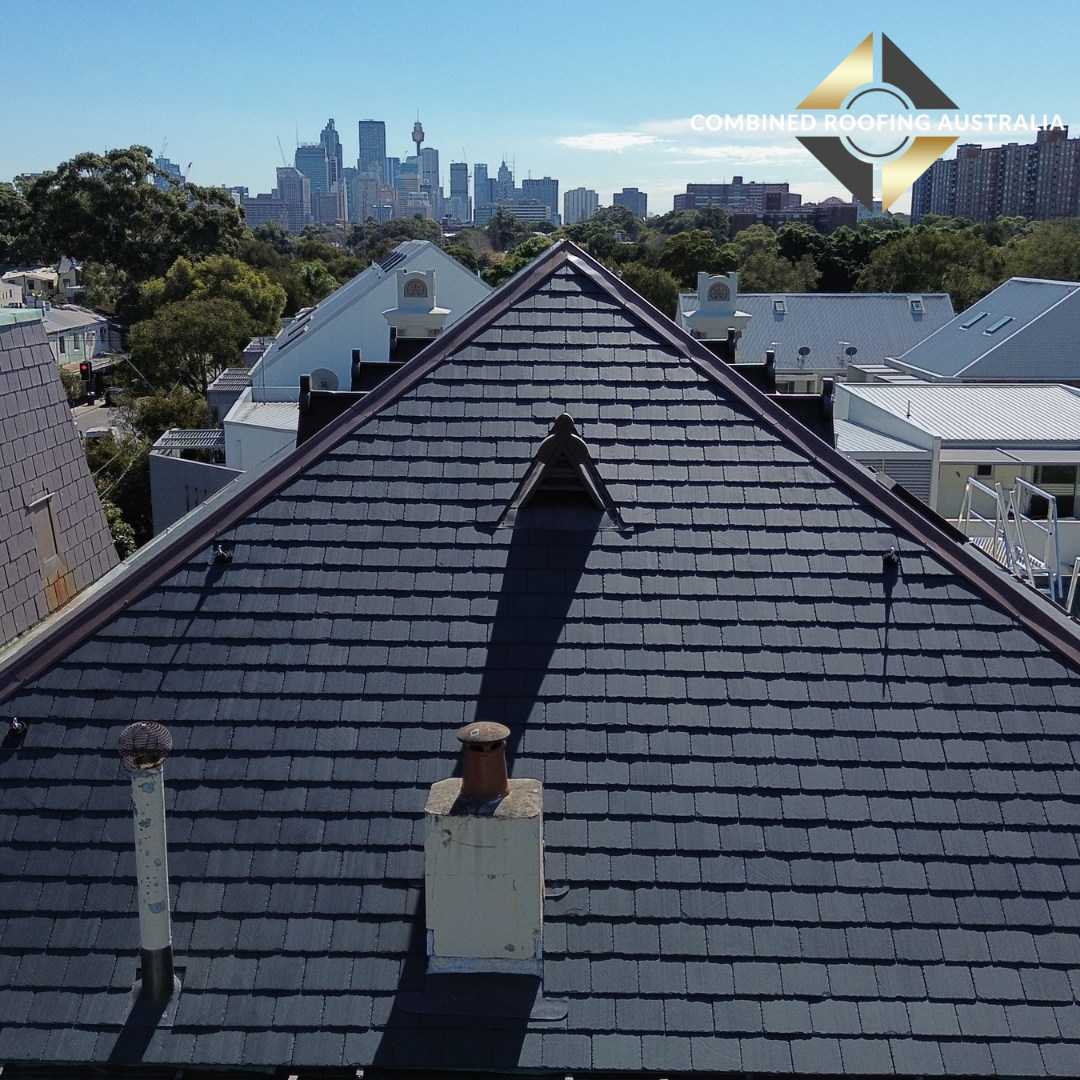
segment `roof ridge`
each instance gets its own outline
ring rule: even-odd
[[[568,240],[560,240],[459,319],[400,369],[302,445],[285,456],[272,458],[259,473],[222,503],[214,514],[196,511],[189,529],[146,559],[146,563],[88,601],[70,627],[65,622],[17,652],[17,666],[10,656],[0,664],[0,702],[16,691],[179,568],[351,435],[395,402],[468,341],[567,265],[619,300],[627,311],[694,364],[699,370],[830,476],[917,542],[1080,670],[1080,632],[1041,598],[967,545],[958,544],[955,530],[927,509],[914,507],[870,472],[818,437],[773,400],[733,370],[687,332],[660,313],[607,268]]]

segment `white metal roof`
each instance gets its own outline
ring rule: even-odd
[[[296,432],[297,428],[299,407],[297,402],[255,402],[249,401],[232,410],[227,418],[229,422],[278,430]]]
[[[834,425],[835,446],[844,453],[855,455],[910,455],[929,460],[931,455],[928,449],[911,444],[866,427],[838,419]]]
[[[1080,443],[1080,392],[1064,385],[994,384],[950,384],[894,385],[845,383],[842,388],[845,392],[906,421],[945,442],[968,443],[1016,443],[1055,442]]]

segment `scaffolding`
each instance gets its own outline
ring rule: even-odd
[[[1012,488],[1006,491],[999,482],[993,488],[969,476],[957,525],[971,542],[989,555],[1015,576],[1060,604],[1063,588],[1058,532],[1057,497],[1025,480],[1017,478]],[[1045,502],[1045,518],[1033,516],[1032,509]]]

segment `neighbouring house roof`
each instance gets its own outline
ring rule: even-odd
[[[1078,382],[1080,373],[1080,283],[1027,278],[1012,278],[920,343],[905,352],[890,353],[890,365],[929,380]]]
[[[0,564],[0,646],[23,634],[115,565],[118,561],[41,319],[0,325]]]
[[[951,384],[892,385],[843,383],[837,394],[860,400],[874,412],[902,419],[906,425],[944,443],[957,444],[1019,444],[1024,445],[1077,444],[1080,433],[1080,392],[1070,386],[1039,384],[997,384],[993,385]]]
[[[88,328],[95,328],[107,324],[107,318],[90,310],[70,305],[53,305],[44,310],[43,320],[46,331],[49,335],[61,335],[74,330],[84,330]]]
[[[757,294],[739,292],[735,301],[739,309],[751,316],[737,345],[740,362],[762,362],[768,349],[775,351],[777,370],[783,372],[844,370],[848,364],[879,363],[886,357],[904,352],[945,325],[954,316],[949,294],[852,293],[848,294],[803,293]],[[697,294],[680,295],[680,311],[697,310]],[[849,347],[858,350],[849,355]],[[802,348],[810,351],[800,356]]]
[[[30,724],[22,744],[0,756],[1,1052],[8,1071],[22,1061],[316,1068],[502,1072],[1010,1077],[1072,1075],[1080,1048],[1080,850],[1080,639],[1073,624],[956,537],[954,530],[824,444],[571,243],[554,245],[351,409],[295,450],[242,477],[135,556],[128,571],[0,668],[0,702]],[[543,997],[566,1001],[563,1019],[529,1019],[510,995],[425,996],[424,807],[430,785],[457,770],[456,729],[480,719],[508,725],[512,776],[543,781],[546,883]],[[125,1030],[138,957],[128,785],[114,747],[132,719],[167,723],[176,747],[166,766],[175,946],[184,989],[156,1029]],[[527,505],[546,461],[564,453],[600,503]]]
[[[431,241],[411,240],[403,242],[312,308],[299,312],[282,330],[252,368],[252,386],[255,397],[279,395],[282,387],[287,391],[286,401],[296,398],[299,376],[324,368],[334,373],[342,389],[348,389],[352,348],[359,348],[367,361],[386,361],[389,347],[389,326],[381,311],[396,304],[398,270],[436,269],[438,298],[448,300],[451,311],[447,318],[447,326],[490,292],[490,287]]]

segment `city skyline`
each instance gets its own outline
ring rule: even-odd
[[[1075,23],[1075,6],[1059,1],[1039,5],[1039,28],[1017,27],[1017,8],[1003,3],[897,4],[866,11],[866,5],[838,0],[806,8],[781,1],[766,20],[714,18],[709,11],[674,15],[657,4],[552,3],[539,23],[534,13],[478,0],[458,6],[449,21],[443,8],[422,0],[411,7],[408,29],[371,3],[328,3],[314,31],[283,33],[285,4],[269,0],[256,10],[238,3],[138,4],[126,0],[64,1],[11,19],[27,29],[8,61],[7,84],[20,92],[21,120],[11,122],[0,145],[0,179],[50,169],[81,152],[141,144],[176,161],[194,184],[247,186],[252,194],[273,189],[282,145],[289,166],[297,144],[316,142],[329,117],[336,121],[346,167],[356,165],[358,121],[371,118],[386,122],[386,155],[408,157],[417,114],[425,127],[425,145],[440,150],[440,183],[448,191],[451,162],[487,163],[493,175],[503,160],[513,164],[516,180],[557,178],[562,191],[583,187],[597,191],[602,206],[625,186],[647,192],[650,213],[665,213],[687,183],[726,183],[734,174],[759,182],[787,182],[808,201],[848,194],[790,134],[693,132],[693,114],[791,114],[802,99],[869,33],[887,33],[967,114],[1058,115],[1080,134],[1080,93],[1064,35],[1051,30]],[[71,81],[43,78],[56,62],[51,47],[61,36],[100,60],[88,92],[73,95]],[[1034,141],[1033,131],[1001,136],[981,132],[966,139],[988,145]]]

